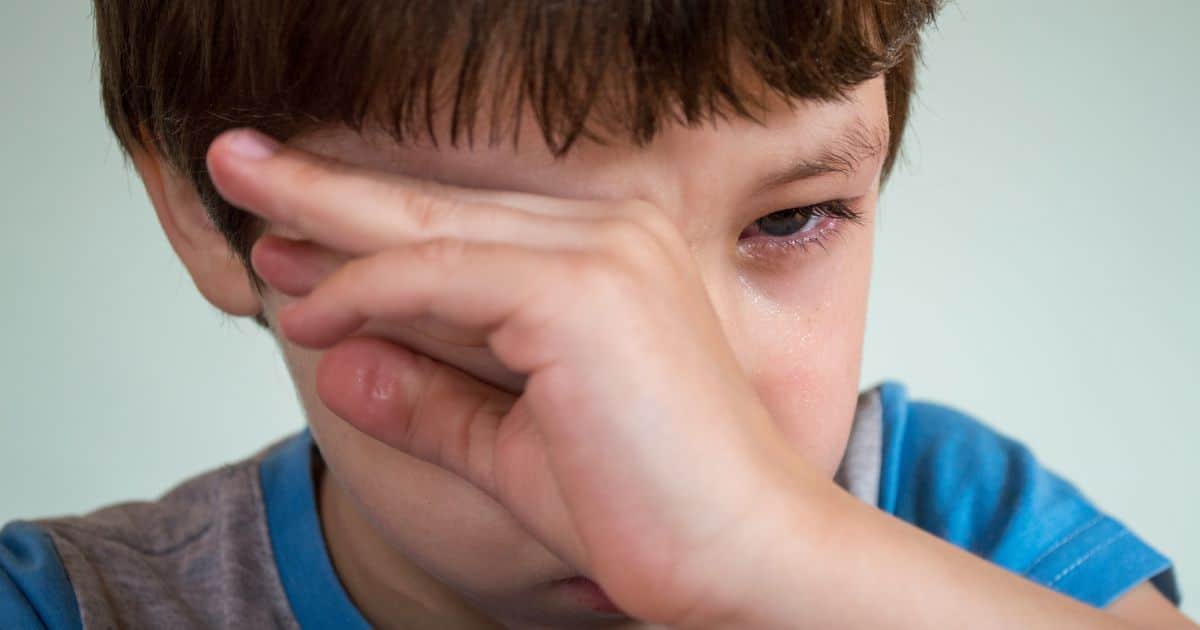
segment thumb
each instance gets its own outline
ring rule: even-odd
[[[459,369],[378,337],[349,337],[326,351],[317,366],[316,385],[318,396],[331,411],[357,429],[383,443],[459,475],[506,507],[528,530],[563,561],[584,572],[588,564],[551,469],[542,438],[532,416],[518,397],[476,379]]]

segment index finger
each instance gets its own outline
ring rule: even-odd
[[[219,135],[207,153],[207,166],[218,191],[228,202],[308,239],[349,254],[362,255],[403,244],[447,237],[497,242],[557,246],[577,244],[585,237],[578,218],[596,210],[594,204],[521,193],[461,188],[354,165],[280,143],[252,129],[234,129]],[[522,203],[518,209],[500,201]]]

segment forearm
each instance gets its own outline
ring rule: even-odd
[[[982,628],[1130,628],[1115,617],[1029,581],[890,516],[830,486],[810,494],[820,505],[797,503],[787,532],[781,532],[779,547],[762,559],[760,587],[752,590],[728,626],[762,628],[902,628],[959,627]]]

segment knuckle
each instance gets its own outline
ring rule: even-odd
[[[683,239],[676,224],[663,212],[657,206],[638,200],[633,200],[633,211],[630,216],[650,234],[665,244],[675,243]]]
[[[418,234],[437,235],[443,234],[459,211],[459,204],[455,200],[442,197],[437,191],[438,186],[432,182],[414,182],[401,185],[398,190],[399,203],[411,221]]]
[[[621,201],[621,210],[623,215],[630,218],[636,219],[661,212],[657,206],[650,202],[642,199],[632,198]]]
[[[397,191],[398,201],[403,210],[413,222],[413,227],[420,233],[435,232],[443,215],[438,211],[437,206],[430,197],[418,189],[403,187]]]
[[[618,218],[603,219],[599,230],[603,243],[603,249],[612,256],[625,261],[636,269],[646,272],[653,266],[661,253],[661,247],[656,236],[635,218]]]
[[[629,295],[635,291],[637,272],[631,268],[629,264],[617,257],[600,253],[578,255],[571,258],[571,265],[568,280],[575,289],[594,296],[602,296],[603,300]]]
[[[616,250],[622,249],[637,245],[641,241],[645,239],[646,235],[642,229],[634,220],[620,217],[604,218],[600,221],[599,232],[606,247]]]
[[[635,235],[632,231],[620,232],[625,228],[613,229],[615,240],[625,243],[629,250],[643,256],[658,256],[664,253],[672,257],[684,256],[688,249],[687,243],[675,222],[657,206],[647,201],[636,199],[627,199],[619,205],[615,220],[625,222],[636,228],[639,233]]]
[[[660,231],[673,228],[671,222],[659,207],[649,202],[638,199],[631,199],[623,202],[622,215],[656,236]]]

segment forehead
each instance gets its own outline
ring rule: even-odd
[[[869,145],[882,145],[877,171],[888,143],[888,114],[882,76],[853,87],[844,101],[786,101],[780,98],[767,99],[767,108],[753,120],[735,116],[695,126],[668,123],[649,143],[639,146],[624,138],[582,139],[565,155],[556,157],[542,139],[536,121],[527,111],[520,119],[516,143],[506,139],[491,145],[477,137],[473,144],[460,139],[458,145],[419,139],[400,144],[382,130],[369,128],[360,133],[345,127],[328,127],[291,139],[290,144],[355,164],[466,187],[501,189],[578,198],[603,198],[613,196],[638,196],[685,179],[704,181],[740,179],[750,186],[758,176],[774,172],[797,160],[814,159],[833,149],[862,152]]]

